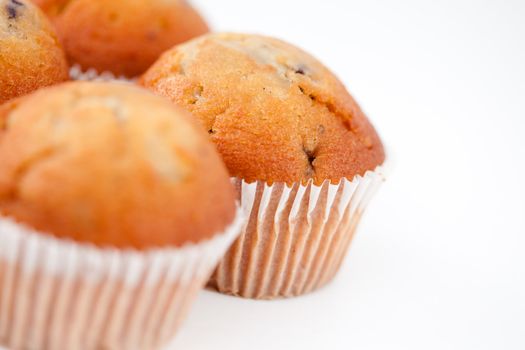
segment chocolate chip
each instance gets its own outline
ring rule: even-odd
[[[16,8],[9,5],[7,5],[6,10],[7,8],[8,15],[8,19],[15,19],[17,16],[17,12]]]
[[[308,157],[308,161],[313,168],[313,162],[315,161],[316,157],[312,155],[309,155]]]
[[[315,151],[308,150],[303,148],[303,150],[308,159],[308,161],[311,167],[313,168],[313,162],[314,162],[316,158]]]
[[[8,15],[8,19],[15,19],[17,18],[19,14],[18,9],[19,7],[23,7],[24,5],[23,3],[17,0],[10,0],[8,4],[7,3],[6,8]]]
[[[314,162],[316,159],[314,152],[310,151],[309,151],[305,149],[304,151],[307,158],[308,164],[308,165],[305,170],[305,174],[307,177],[311,177],[315,175],[315,167]]]
[[[298,66],[298,67],[294,69],[296,74],[305,75],[306,75],[306,71],[307,71],[306,67],[303,65],[302,65]]]

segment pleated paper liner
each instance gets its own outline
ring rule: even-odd
[[[351,181],[344,179],[338,184],[332,184],[327,180],[319,187],[310,182],[306,185],[296,184],[290,187],[283,183],[269,185],[261,181],[249,184],[240,179],[233,179],[246,218],[241,235],[232,246],[220,263],[207,285],[223,293],[249,298],[268,299],[297,296],[316,290],[331,281],[339,269],[348,249],[365,208],[384,179],[384,167],[380,166],[373,171],[369,171],[363,176],[357,176]]]
[[[79,81],[94,81],[109,82],[113,81],[126,82],[130,83],[134,81],[133,79],[122,76],[116,76],[110,72],[99,72],[92,68],[87,70],[83,70],[78,64],[74,64],[70,69],[69,75],[72,80]]]
[[[233,179],[246,220],[243,225],[241,235],[221,261],[208,283],[209,287],[226,294],[258,299],[269,299],[295,296],[311,292],[330,282],[336,274],[347,252],[362,215],[370,199],[384,180],[384,166],[379,166],[373,171],[369,171],[363,176],[357,176],[351,181],[344,179],[338,184],[331,184],[328,180],[320,186],[295,184],[290,187],[283,183],[277,183],[270,186],[261,181],[249,184],[239,179]],[[122,77],[116,77],[110,73],[99,73],[92,69],[83,72],[78,65],[71,68],[71,77],[75,80],[87,80],[132,82],[133,80]]]
[[[12,349],[51,349],[55,350],[88,349],[156,349],[170,342],[198,291],[203,287],[219,260],[239,233],[241,222],[239,211],[235,222],[222,233],[209,240],[196,244],[189,244],[184,247],[144,251],[105,249],[58,239],[36,232],[5,217],[0,218],[0,343]]]

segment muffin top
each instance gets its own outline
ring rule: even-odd
[[[0,0],[0,103],[33,91],[41,87],[51,85],[68,79],[68,68],[64,53],[58,41],[54,30],[43,13],[28,0]]]
[[[164,54],[141,78],[141,84],[192,112],[201,121],[220,152],[232,176],[239,177],[249,181],[262,180],[268,182],[304,183],[311,179],[318,185],[327,179],[337,183],[342,177],[350,179],[369,170],[373,170],[384,161],[385,156],[382,144],[376,132],[358,105],[338,79],[316,59],[298,48],[276,39],[254,35],[232,34],[210,34],[179,46]]]
[[[175,45],[207,32],[209,28],[201,17],[185,0],[121,0],[117,1],[99,0],[34,0],[51,18],[65,47],[70,62],[80,64],[83,69],[94,68],[100,72],[109,71],[117,75],[133,77],[143,73],[159,57],[161,53]]]
[[[58,237],[101,246],[143,249],[168,246],[177,246],[209,238],[222,231],[233,221],[235,214],[235,198],[226,168],[206,134],[190,115],[161,98],[135,87],[122,84],[74,82],[42,90],[6,104],[0,110],[0,214],[14,219],[35,229]]]

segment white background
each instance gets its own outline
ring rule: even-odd
[[[280,37],[313,53],[340,76],[368,114],[386,142],[395,163],[391,176],[371,205],[340,274],[334,282],[319,292],[292,300],[270,302],[243,300],[203,291],[173,346],[178,349],[226,349],[230,350],[309,349],[477,349],[525,350],[525,1],[360,1],[194,0],[195,4],[204,12],[217,30],[252,32]]]

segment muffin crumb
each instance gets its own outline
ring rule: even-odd
[[[202,97],[202,94],[204,89],[202,85],[198,85],[193,91],[193,93],[192,97],[189,102],[189,103],[193,105],[197,103]]]

